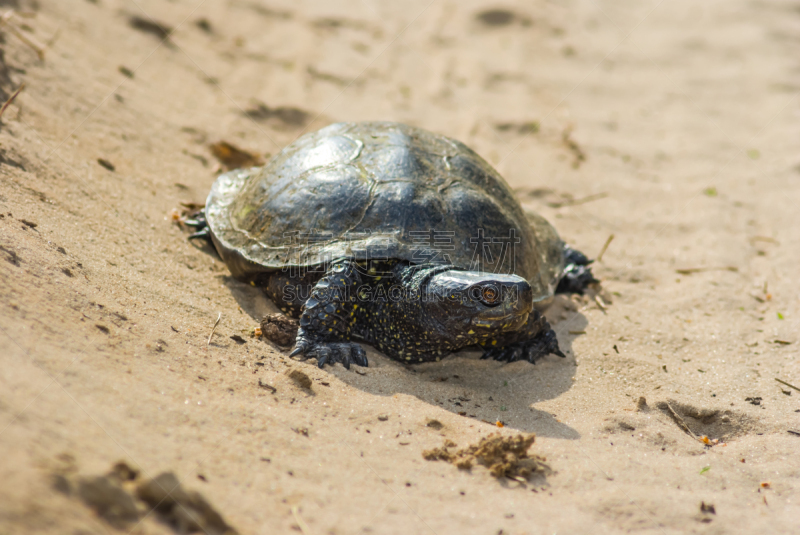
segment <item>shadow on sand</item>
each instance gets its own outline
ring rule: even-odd
[[[490,423],[501,421],[505,426],[527,432],[535,432],[539,436],[574,440],[581,437],[576,430],[558,420],[557,415],[535,408],[535,404],[560,396],[571,388],[577,365],[571,343],[577,337],[569,332],[583,331],[588,323],[584,315],[559,308],[559,297],[554,305],[556,317],[567,317],[553,324],[566,359],[551,355],[533,365],[527,362],[504,363],[480,359],[480,351],[468,349],[451,355],[439,362],[416,365],[406,365],[392,360],[364,343],[370,364],[368,368],[346,370],[339,364],[325,369],[349,385],[376,396],[409,395],[464,417]],[[257,322],[266,314],[278,312],[277,307],[258,289],[227,276],[222,281],[230,290],[240,307]],[[551,319],[554,315],[549,309],[546,315]]]

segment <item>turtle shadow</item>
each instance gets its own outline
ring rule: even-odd
[[[221,282],[226,286],[242,311],[252,318],[256,324],[260,323],[265,315],[279,313],[280,311],[261,289],[240,281],[229,275],[223,275],[219,277]]]
[[[557,302],[545,314],[552,325],[566,358],[549,355],[533,365],[526,361],[507,363],[481,359],[479,350],[469,348],[450,355],[438,362],[415,365],[405,365],[389,358],[367,344],[363,344],[369,359],[369,368],[352,367],[349,371],[340,365],[324,366],[326,370],[348,385],[373,395],[386,397],[398,394],[413,396],[428,404],[442,408],[466,419],[494,424],[499,421],[506,427],[528,432],[535,432],[538,436],[575,440],[581,435],[573,428],[559,421],[557,416],[533,406],[538,403],[560,396],[571,388],[577,366],[571,343],[578,336],[570,333],[582,332],[589,323],[583,314],[567,310]],[[220,280],[227,287],[242,310],[256,322],[260,322],[264,315],[280,312],[273,302],[259,289],[228,276],[221,276]]]
[[[401,394],[413,396],[429,404],[449,411],[465,419],[494,425],[499,421],[506,427],[527,432],[533,432],[542,437],[576,440],[581,436],[576,430],[559,420],[557,415],[534,407],[538,403],[560,396],[572,387],[577,366],[571,343],[577,337],[568,333],[582,330],[589,324],[585,316],[575,311],[554,327],[566,358],[549,355],[533,365],[527,362],[504,363],[480,359],[480,352],[472,349],[462,350],[438,362],[415,365],[406,365],[393,361],[365,344],[370,364],[368,369],[347,370],[339,365],[327,369],[344,382],[367,393],[383,397]]]

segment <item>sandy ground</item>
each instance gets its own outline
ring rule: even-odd
[[[117,530],[77,499],[52,487],[54,473],[77,479],[103,473],[118,459],[140,468],[144,478],[172,470],[187,489],[200,491],[240,533],[800,533],[800,435],[800,392],[774,380],[800,386],[798,266],[800,262],[798,120],[800,3],[780,0],[487,2],[440,0],[410,2],[210,0],[4,0],[1,5],[36,15],[13,20],[23,34],[51,44],[44,59],[3,28],[1,88],[6,97],[24,81],[26,88],[3,115],[0,135],[0,533],[172,533],[154,514]],[[563,300],[549,313],[569,358],[503,365],[461,353],[434,364],[406,368],[369,349],[370,367],[364,371],[293,362],[279,348],[246,335],[272,307],[258,290],[232,280],[224,267],[168,219],[181,201],[204,201],[217,167],[207,144],[221,140],[271,155],[301,134],[337,120],[400,120],[458,138],[487,158],[518,192],[525,207],[548,217],[571,244],[595,257],[611,233],[615,237],[595,269],[612,304]],[[422,459],[422,451],[449,439],[464,447],[495,431],[511,436],[521,431],[537,433],[532,452],[546,457],[552,473],[526,485]],[[151,18],[173,29],[169,39],[130,23],[131,17]],[[310,392],[287,378],[288,369],[300,369],[313,380]],[[210,345],[206,341],[219,314],[222,318]]]

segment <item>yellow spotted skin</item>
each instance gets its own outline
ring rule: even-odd
[[[453,269],[452,266],[430,265],[414,265],[405,261],[359,262],[343,259],[331,264],[328,270],[310,287],[312,279],[308,274],[293,279],[286,277],[271,286],[278,287],[296,281],[309,286],[304,290],[296,290],[297,302],[305,295],[309,296],[302,306],[295,354],[318,358],[318,364],[340,362],[347,366],[351,363],[366,365],[366,355],[356,341],[365,341],[395,360],[410,364],[438,361],[453,352],[468,346],[478,345],[484,348],[485,357],[508,361],[524,359],[532,362],[551,352],[560,354],[555,335],[543,317],[536,311],[529,314],[527,323],[515,332],[477,332],[471,328],[454,328],[433,315],[422,299],[426,283],[433,274]],[[295,311],[298,305],[294,302],[285,308]]]

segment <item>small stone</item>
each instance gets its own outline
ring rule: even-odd
[[[310,390],[312,386],[312,382],[308,375],[301,371],[296,369],[291,369],[287,374],[293,381],[296,385],[304,389]]]
[[[429,419],[426,424],[426,426],[436,430],[441,430],[444,426],[441,422],[435,419]]]

